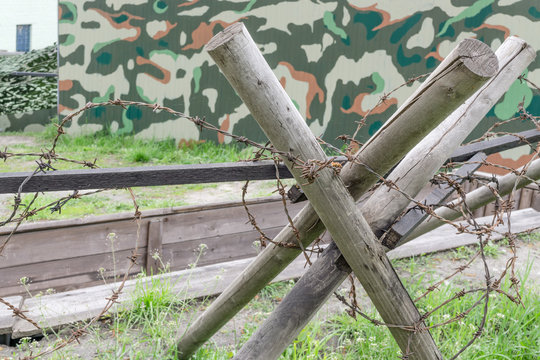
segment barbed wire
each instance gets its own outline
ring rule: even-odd
[[[348,307],[350,316],[359,315],[376,326],[398,327],[413,334],[446,325],[464,318],[475,308],[484,303],[482,318],[472,338],[450,359],[455,359],[481,335],[486,324],[490,294],[494,292],[505,296],[514,303],[523,305],[520,295],[519,281],[515,275],[516,247],[516,236],[512,233],[510,217],[513,206],[512,194],[506,201],[498,192],[498,188],[488,185],[496,200],[495,210],[491,224],[478,224],[466,201],[467,195],[458,178],[446,173],[461,165],[472,163],[497,167],[538,185],[540,183],[524,174],[532,161],[538,157],[538,149],[518,135],[505,132],[492,132],[497,127],[517,120],[530,121],[539,129],[538,116],[533,116],[525,110],[523,102],[518,105],[519,116],[492,126],[482,139],[504,134],[517,136],[535,153],[530,161],[520,170],[487,161],[475,162],[449,163],[443,167],[443,172],[433,176],[432,184],[450,186],[455,190],[460,200],[451,205],[443,205],[461,212],[467,225],[448,220],[438,215],[435,206],[418,201],[400,189],[396,183],[385,178],[357,159],[352,152],[352,144],[361,145],[356,139],[359,129],[366,124],[367,119],[376,107],[383,103],[396,90],[428,75],[424,74],[409,80],[387,94],[383,94],[375,105],[362,118],[352,136],[343,135],[338,138],[348,143],[345,152],[319,138],[319,143],[337,154],[345,156],[348,161],[362,166],[379,179],[378,185],[397,191],[409,200],[414,208],[419,209],[434,218],[454,227],[458,233],[467,233],[477,236],[479,248],[464,265],[460,266],[451,274],[429,286],[415,301],[419,301],[470,266],[476,259],[481,258],[484,268],[485,286],[456,292],[453,296],[421,316],[418,322],[412,325],[388,324],[373,318],[361,311],[357,303],[356,288],[352,276],[348,299],[335,292],[336,297]],[[299,169],[302,177],[307,181],[304,185],[313,182],[323,169],[330,168],[336,176],[340,173],[342,165],[333,156],[324,160],[302,159],[288,152],[277,151],[270,143],[261,145],[245,137],[232,134],[217,127],[197,116],[190,116],[162,105],[116,99],[97,103],[90,102],[78,110],[65,117],[57,126],[57,131],[50,149],[43,149],[39,152],[16,153],[8,151],[7,146],[0,153],[0,160],[7,160],[16,157],[30,156],[36,158],[37,167],[20,185],[13,201],[13,209],[8,218],[0,223],[0,227],[12,223],[16,224],[0,247],[0,255],[23,221],[48,208],[52,212],[59,212],[73,200],[108,190],[100,189],[84,193],[74,192],[38,208],[32,207],[40,193],[35,192],[28,204],[23,204],[22,199],[25,184],[37,174],[56,170],[53,164],[57,162],[68,162],[91,168],[97,168],[97,157],[92,161],[71,159],[57,154],[56,149],[60,137],[65,133],[64,126],[83,112],[98,107],[119,106],[125,109],[129,106],[150,107],[154,112],[163,111],[192,122],[199,128],[217,132],[239,143],[251,146],[257,149],[252,160],[273,159],[276,165],[276,191],[280,194],[288,224],[293,230],[297,243],[277,243],[265,234],[250,211],[245,200],[249,181],[242,188],[242,200],[249,222],[259,233],[262,247],[268,242],[278,246],[300,249],[308,265],[312,264],[310,254],[321,253],[321,248],[317,246],[305,249],[300,240],[300,235],[287,208],[285,185],[280,179],[277,164],[282,159],[291,163],[293,168]],[[130,264],[119,285],[112,293],[102,311],[83,326],[73,330],[70,336],[52,347],[23,359],[29,360],[51,353],[79,340],[92,324],[105,315],[118,301],[133,268],[137,263],[142,214],[133,191],[128,187],[133,203],[137,232],[134,249],[129,259]],[[509,239],[511,255],[499,277],[493,281],[486,258],[485,248],[497,226],[503,223],[503,213],[506,213],[508,231],[503,234]],[[479,292],[483,294],[472,305],[458,314],[440,323],[425,325],[429,317],[452,302]],[[39,328],[38,324],[26,316],[22,310],[0,298],[1,302],[11,310],[13,314]],[[496,179],[468,174],[466,180],[497,184]],[[513,295],[501,288],[502,280],[509,274]],[[408,358],[411,354],[407,350],[401,354],[402,359]],[[538,87],[525,78],[519,77],[538,89]]]

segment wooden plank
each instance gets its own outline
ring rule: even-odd
[[[540,186],[539,186],[536,184],[531,184],[526,187],[530,188],[533,192],[533,195],[531,200],[531,204],[530,207],[538,211],[540,211]]]
[[[191,264],[197,263],[199,267],[220,262],[225,262],[255,256],[261,251],[255,247],[254,242],[260,239],[259,233],[255,230],[241,232],[200,239],[165,244],[163,247],[163,259],[164,263],[169,263],[173,269],[182,269],[187,267]],[[271,237],[277,235],[284,225],[284,224],[271,228],[267,228],[263,229],[266,234]],[[200,256],[202,244],[205,248]]]
[[[525,187],[521,189],[521,193],[519,205],[519,209],[523,209],[530,208],[532,204],[535,191],[526,187]]]
[[[517,190],[519,191],[515,191],[508,195],[509,199],[511,196],[511,198],[513,202],[513,210],[515,210],[519,209],[519,205],[521,200],[521,191]]]
[[[518,133],[517,136],[507,135],[463,146],[456,150],[449,159],[449,161],[462,162],[469,158],[477,152],[483,152],[488,155],[517,147],[527,144],[521,141],[521,138],[525,138],[528,142],[533,143],[540,141],[540,131],[536,129],[532,129]]]
[[[74,284],[81,285],[101,280],[102,276],[109,281],[115,275],[121,275],[126,269],[129,264],[126,258],[130,255],[134,244],[132,240],[128,249],[115,251],[114,257],[116,261],[113,266],[113,256],[110,250],[104,253],[92,255],[85,254],[78,257],[70,257],[42,262],[32,262],[28,264],[3,268],[0,280],[0,296],[8,294],[22,293],[26,291],[18,282],[23,276],[29,279],[28,289],[33,293],[50,289],[62,290]],[[201,266],[255,256],[260,251],[253,244],[259,237],[259,233],[255,230],[247,231],[199,239],[187,240],[163,245],[161,262],[169,265],[171,270],[178,270],[188,268],[190,264],[196,263]],[[275,227],[263,229],[268,236],[275,236],[285,224],[281,224]],[[147,268],[146,262],[148,257],[138,259],[141,264],[133,269],[132,274],[138,273],[141,268]],[[203,244],[207,246],[199,258],[199,247]],[[139,249],[139,254],[147,254],[146,246]],[[104,268],[105,272],[99,273],[99,268]],[[77,248],[75,244],[70,248]]]
[[[40,221],[32,223],[24,223],[18,228],[17,233],[27,232],[53,228],[60,228],[81,225],[104,223],[121,220],[133,220],[134,216],[133,212],[123,212],[121,213],[97,215],[79,218],[62,220],[54,220]],[[157,209],[141,210],[141,219],[170,215],[189,213],[208,210],[229,208],[232,206],[238,206],[242,203],[238,201],[227,201],[201,205],[191,205]],[[271,196],[260,198],[246,200],[246,204],[250,206],[258,204],[268,204],[274,202],[281,202],[281,196]],[[0,235],[8,235],[12,230],[12,226],[0,227]]]
[[[95,169],[61,170],[35,175],[24,187],[23,192],[78,190],[106,188],[119,188],[132,187],[226,182],[231,181],[275,179],[275,169],[273,160],[272,161],[226,163],[212,164],[174,165]],[[523,145],[520,136],[532,143],[540,141],[540,131],[534,129],[518,133],[519,137],[508,135],[464,146],[455,151],[448,160],[461,162],[481,151],[488,155]],[[32,172],[14,172],[12,173],[0,173],[0,194],[17,192],[20,185]],[[285,165],[279,164],[280,178],[293,178]],[[345,158],[340,157],[337,161],[344,162]]]
[[[52,289],[65,287],[73,284],[75,276],[80,283],[100,280],[102,276],[106,279],[110,280],[116,276],[121,276],[127,269],[129,265],[128,257],[132,254],[131,250],[125,250],[112,253],[57,260],[12,267],[3,269],[0,279],[0,296],[14,294],[23,294],[26,290],[18,284],[22,277],[28,279],[28,290],[34,293],[52,288]],[[145,256],[138,259],[140,263],[132,268],[132,274],[138,273],[145,264]],[[146,250],[146,247],[141,247],[138,252],[144,254]],[[105,271],[100,271],[101,267]]]
[[[474,235],[462,233],[458,234],[455,228],[449,225],[443,225],[435,231],[427,233],[418,237],[413,240],[390,251],[388,255],[391,259],[395,259],[443,251],[467,245],[478,244],[478,238]],[[526,209],[513,211],[511,215],[511,224],[512,232],[517,233],[527,230],[536,224],[540,224],[540,212],[530,208]],[[503,234],[508,231],[507,225],[507,215],[503,214],[504,224],[497,226],[492,234],[491,240],[498,240],[503,238]],[[490,225],[492,220],[492,215],[475,219],[480,224]],[[460,223],[466,225],[465,221]]]
[[[260,161],[254,162],[219,163],[215,164],[170,165],[137,167],[67,170],[52,171],[33,176],[24,186],[23,192],[40,192],[49,191],[123,188],[143,186],[171,185],[226,182],[234,181],[275,179],[275,165],[273,161]],[[26,172],[0,173],[0,194],[7,193],[16,193],[20,185],[31,173]],[[293,177],[284,165],[280,163],[279,168],[280,178],[284,179]]]
[[[4,304],[0,302],[0,335],[8,334],[12,334],[12,328],[16,320],[16,318],[10,308]],[[23,296],[13,296],[4,298],[5,301],[19,309],[23,302]]]
[[[107,223],[83,225],[65,228],[42,230],[15,234],[4,250],[0,265],[0,270],[19,266],[59,260],[104,254],[109,254],[113,251],[125,251],[135,247],[137,224],[132,220],[123,220]],[[140,236],[142,244],[147,237],[147,221],[143,220]],[[110,233],[115,233],[113,244],[108,237]]]
[[[397,243],[400,239],[405,237],[414,230],[415,227],[428,217],[428,215],[424,210],[413,208],[408,211],[397,223],[393,225],[388,233],[384,237],[382,244],[391,249],[394,248]],[[463,183],[465,176],[472,174],[481,166],[480,162],[488,156],[484,153],[479,153],[467,160],[475,163],[466,164],[458,169],[452,178],[459,184]],[[454,187],[448,186],[443,187],[436,187],[423,201],[429,206],[437,206],[444,203],[455,191]]]
[[[477,153],[482,152],[488,155],[527,144],[521,140],[524,139],[531,144],[540,141],[540,131],[536,129],[532,129],[518,133],[515,135],[507,135],[482,141],[481,142],[464,145],[458,148],[453,152],[451,157],[446,160],[445,163],[452,162],[465,162]],[[291,188],[288,193],[292,202],[299,202],[307,200],[307,199],[300,188],[296,187],[297,188]],[[338,158],[338,161],[343,161],[343,158]],[[477,124],[475,121],[473,124]]]
[[[248,222],[246,213],[244,207],[236,202],[236,206],[232,206],[224,209],[217,209],[187,213],[182,216],[168,216],[167,221],[164,227],[163,238],[163,244],[167,244],[196,239],[201,239],[240,232],[249,231],[253,229],[252,225]],[[283,210],[283,205],[281,201],[248,205],[249,211],[254,215],[259,226],[263,229],[287,224],[287,219]],[[301,204],[288,204],[287,207],[293,217],[304,206]]]
[[[44,327],[55,329],[74,322],[87,320],[99,314],[106,302],[106,298],[112,294],[112,290],[117,288],[117,284],[104,285],[61,293],[43,296],[26,300],[23,306],[23,310],[28,311],[26,315],[35,320]],[[182,298],[197,298],[219,294],[253,259],[249,258],[230,262],[191,269],[145,278],[146,284],[150,284],[158,278],[164,281],[169,281],[173,287],[172,291]],[[286,268],[274,281],[280,281],[299,278],[305,270],[305,259],[297,259]],[[25,322],[17,320],[13,327],[13,339],[42,333]],[[124,292],[120,295],[121,307],[128,309],[132,306],[129,300],[138,280],[128,280]]]
[[[111,243],[106,239],[111,232],[117,235],[114,246],[116,250],[125,250],[134,248],[137,230],[137,225],[130,216],[127,220],[114,220],[115,216],[97,221],[92,217],[86,218],[89,224],[79,221],[59,225],[56,221],[29,228],[14,235],[13,239],[5,249],[0,264],[0,269],[10,267],[46,261],[107,253],[111,253]],[[188,212],[180,211],[176,213],[172,212],[165,216],[155,216],[142,219],[140,238],[147,239],[148,228],[147,222],[153,219],[163,219],[164,223],[163,236],[163,244],[167,244],[196,239],[203,239],[252,230],[252,226],[247,221],[245,210],[241,203],[228,203],[226,207],[219,207],[206,209],[199,207],[186,207],[195,210]],[[261,201],[248,203],[248,207],[263,229],[287,225],[287,220],[283,212],[283,206],[281,201],[272,201]],[[294,216],[302,205],[288,205],[289,212]],[[22,252],[26,256],[19,256]]]
[[[146,273],[151,275],[159,273],[159,270],[163,268],[162,263],[159,259],[163,259],[162,239],[163,235],[163,220],[159,219],[148,221],[148,231],[146,253]]]
[[[42,324],[56,329],[74,322],[87,320],[98,314],[105,304],[105,298],[109,297],[118,284],[110,284],[49,295],[44,295],[37,299],[28,299],[23,306],[24,310],[29,310],[28,315]],[[230,262],[174,272],[168,274],[144,278],[147,284],[158,278],[171,282],[174,286],[174,292],[188,298],[195,298],[219,294],[254,258],[249,258]],[[442,251],[462,246],[476,243],[477,239],[466,239],[468,234],[455,234],[455,229],[445,224],[439,231],[424,235],[405,245],[389,252],[388,255],[393,259],[419,255],[437,251]],[[529,209],[513,212],[512,217],[512,227],[514,231],[521,231],[527,228],[532,223],[540,223],[540,213]],[[298,278],[306,271],[304,258],[297,258],[273,281],[279,281]],[[13,334],[15,338],[40,334],[40,331],[18,320]],[[135,286],[137,280],[129,280],[126,285],[126,291],[121,297],[121,307],[130,309],[129,297]],[[489,222],[490,218],[483,218],[479,222]]]
[[[484,207],[484,216],[491,216],[495,213],[496,209],[496,205],[495,202],[492,202],[488,204]]]
[[[31,282],[29,287],[31,291],[43,291],[49,288],[64,289],[75,284],[91,283],[99,280],[97,270],[101,267],[112,268],[103,264],[112,257],[112,244],[107,238],[109,233],[115,233],[114,248],[118,258],[122,261],[129,255],[135,244],[137,225],[133,220],[122,220],[106,223],[94,223],[64,228],[32,231],[16,234],[9,246],[5,250],[3,260],[0,265],[3,275],[0,281],[0,294],[23,293],[24,289],[17,284],[21,277],[28,277]],[[208,264],[253,256],[257,251],[252,243],[259,238],[259,234],[246,222],[245,209],[236,202],[235,206],[175,214],[159,218],[144,219],[141,228],[141,239],[148,238],[148,221],[163,220],[162,241],[164,245],[162,261],[170,264],[172,269],[183,269],[196,260],[199,245],[204,244],[208,246],[206,253],[200,260],[200,264]],[[249,207],[251,212],[257,217],[259,224],[268,236],[274,236],[287,222],[281,201],[253,202]],[[289,206],[290,213],[294,216],[301,205]],[[144,246],[139,249],[139,254],[147,254]],[[105,272],[105,276],[109,277],[111,272]],[[140,262],[146,265],[146,258]]]

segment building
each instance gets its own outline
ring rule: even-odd
[[[15,52],[24,52],[45,47],[57,42],[58,36],[58,0],[0,0],[0,51]]]

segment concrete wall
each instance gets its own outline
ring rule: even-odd
[[[53,44],[58,41],[58,0],[0,0],[0,50],[6,50],[12,52],[16,50],[16,26],[20,25],[31,24],[31,34],[30,49],[39,49]]]

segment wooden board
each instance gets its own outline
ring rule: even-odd
[[[137,228],[132,212],[42,223],[24,224],[5,250],[0,263],[0,296],[23,294],[27,291],[18,284],[22,276],[30,279],[29,289],[34,293],[52,288],[62,291],[102,282],[98,269],[103,266],[106,270],[103,274],[109,282],[114,272],[111,259],[111,242],[107,239],[108,233],[115,233],[116,273],[125,268],[130,251],[134,248]],[[181,270],[196,261],[199,245],[204,244],[209,247],[199,261],[200,266],[220,262],[241,259],[255,255],[257,251],[253,244],[260,236],[246,221],[245,210],[238,202],[145,211],[142,220],[139,248],[140,259],[135,271],[145,268],[148,256],[146,249],[149,221],[163,220],[162,242],[164,263],[169,263],[172,270]],[[274,197],[270,199],[257,199],[248,201],[249,209],[255,216],[259,224],[269,236],[275,236],[286,223],[281,201]],[[530,190],[531,199],[520,201],[520,206],[531,200],[533,205],[538,197],[538,190]],[[288,209],[293,217],[303,204],[289,204]],[[475,185],[465,184],[465,188],[470,191]],[[483,215],[488,211],[483,209],[476,213]],[[8,231],[2,228],[0,235],[5,235]]]
[[[29,317],[36,320],[42,327],[58,328],[59,326],[89,319],[100,313],[106,302],[106,298],[112,294],[112,290],[116,288],[117,284],[99,286],[39,297],[25,300],[23,307]],[[169,281],[173,286],[174,292],[187,298],[199,298],[220,293],[252,260],[252,258],[181,271],[159,276],[164,281]],[[305,259],[299,258],[294,262],[274,281],[281,281],[300,277],[304,270]],[[18,338],[37,334],[41,332],[26,322],[17,320],[14,324],[12,338]],[[126,285],[125,290],[120,298],[123,307],[129,308],[129,300],[138,280],[129,280]],[[151,283],[151,279],[146,279],[147,283]]]
[[[156,219],[148,222],[148,231],[146,251],[146,274],[158,274],[160,269],[163,269],[162,262],[159,260],[163,258],[162,237],[163,233],[163,219]]]
[[[81,285],[86,282],[90,282],[102,280],[102,276],[109,280],[115,276],[121,276],[129,266],[129,261],[127,258],[132,254],[131,250],[118,251],[114,253],[93,255],[56,260],[2,269],[2,277],[0,277],[0,296],[15,294],[22,294],[26,293],[27,289],[34,294],[51,289],[60,290],[75,284]],[[145,256],[140,256],[140,264],[133,267],[132,274],[138,273],[145,265]],[[26,288],[20,285],[20,279],[24,277],[27,278],[29,282]],[[145,254],[146,248],[141,248],[140,252]],[[100,274],[100,268],[105,270]],[[115,261],[113,264],[113,257]]]
[[[106,302],[105,298],[109,297],[118,284],[109,284],[49,295],[44,295],[38,298],[25,299],[22,309],[28,311],[27,315],[42,325],[56,328],[79,321],[87,320],[99,314]],[[219,264],[215,264],[197,268],[174,272],[164,275],[146,278],[146,282],[150,283],[152,279],[160,278],[173,284],[175,292],[187,298],[197,298],[219,294],[254,258],[249,258]],[[400,247],[389,252],[388,256],[393,259],[422,255],[477,243],[476,237],[466,234],[456,234],[455,228],[445,225],[435,231],[424,235]],[[534,224],[540,223],[540,212],[530,209],[515,211],[512,215],[512,231],[517,232],[522,231]],[[300,277],[305,270],[305,261],[304,257],[299,257],[274,280],[281,281]],[[32,325],[20,319],[16,319],[13,329],[12,338],[41,334]],[[120,299],[122,307],[129,308],[129,298],[138,280],[129,280],[126,285],[126,289]],[[479,222],[489,222],[492,217],[478,218]]]
[[[104,276],[106,280],[110,280],[114,273],[119,274],[126,268],[127,260],[135,246],[137,227],[131,216],[120,216],[87,218],[87,224],[76,221],[52,222],[52,226],[61,225],[57,228],[47,228],[42,225],[30,225],[22,228],[21,232],[16,234],[6,248],[0,266],[3,275],[0,279],[0,295],[22,294],[27,291],[18,283],[23,276],[30,280],[29,289],[34,292],[51,288],[62,290],[74,285],[80,286],[85,283],[94,283]],[[148,257],[147,248],[149,223],[153,221],[161,221],[162,225],[161,233],[162,261],[169,264],[172,270],[186,269],[188,265],[197,261],[199,245],[204,244],[208,247],[199,261],[200,266],[254,256],[256,252],[253,242],[259,239],[259,233],[248,223],[244,207],[238,203],[229,203],[225,206],[187,207],[191,212],[180,209],[143,216],[139,241],[139,264],[133,269],[134,273],[146,268]],[[248,201],[248,207],[268,236],[275,236],[287,223],[281,200],[273,198],[264,201]],[[293,217],[303,205],[298,204],[287,206]],[[108,237],[109,233],[115,233],[113,244]],[[106,269],[103,273],[97,273],[100,268]],[[113,256],[115,260],[114,266],[112,260]]]
[[[478,240],[476,236],[468,234],[457,234],[455,227],[448,225],[444,225],[433,231],[423,235],[414,240],[388,252],[388,256],[393,259],[406,257],[442,251],[462,246],[477,244]],[[511,221],[512,232],[516,233],[524,231],[540,223],[540,212],[533,209],[517,210],[512,212]],[[492,216],[488,216],[476,219],[479,224],[490,224],[492,220]],[[500,225],[494,229],[503,233],[508,231],[505,225]],[[491,239],[494,240],[502,239],[503,236],[494,232]],[[504,214],[505,223],[507,218]]]
[[[427,213],[421,209],[413,208],[408,211],[397,223],[392,226],[389,234],[384,239],[382,244],[390,248],[394,248],[398,241],[407,236],[417,227],[420,222],[428,217]],[[434,188],[424,199],[423,202],[429,206],[433,206],[435,207],[444,203],[454,193],[455,189],[450,186],[439,186]],[[454,179],[458,184],[462,183],[465,176],[472,174],[481,166],[480,162],[484,160],[487,156],[485,153],[479,152],[469,159],[472,163],[464,165],[457,170]]]
[[[488,155],[521,146],[527,144],[521,141],[520,137],[527,139],[530,143],[534,143],[540,141],[540,131],[536,129],[525,131],[515,134],[518,136],[506,135],[484,141],[462,146],[453,153],[449,160],[456,162],[461,162],[465,161],[478,152],[483,152]]]
[[[12,310],[2,303],[0,303],[0,335],[11,334],[12,330],[12,327],[17,319],[13,315]],[[3,299],[10,304],[18,308],[22,305],[23,301],[23,296],[15,296],[9,297]]]
[[[145,186],[169,185],[224,182],[231,181],[275,179],[275,169],[273,161],[260,161],[258,162],[245,162],[210,164],[175,165],[75,170],[59,170],[33,176],[24,186],[23,192],[79,190],[106,188],[119,188]],[[524,144],[515,136],[507,135],[498,138],[463,146],[453,153],[449,161],[465,161],[480,151],[490,154],[513,148]],[[17,173],[0,173],[0,194],[17,193],[19,186],[31,173],[26,171]],[[522,132],[518,134],[532,143],[540,141],[540,131],[535,129]],[[279,165],[280,178],[292,178],[291,174],[284,165]],[[344,157],[338,160],[344,162]]]
[[[276,175],[274,161],[261,161],[257,162],[244,162],[209,164],[172,165],[95,169],[69,170],[53,171],[35,175],[23,187],[23,192],[50,191],[123,188],[130,187],[168,185],[211,183],[248,180],[258,180],[275,179]],[[0,173],[0,193],[17,193],[19,186],[31,173],[26,171],[17,173]],[[284,165],[280,163],[279,168],[280,178],[292,178],[291,174]]]

